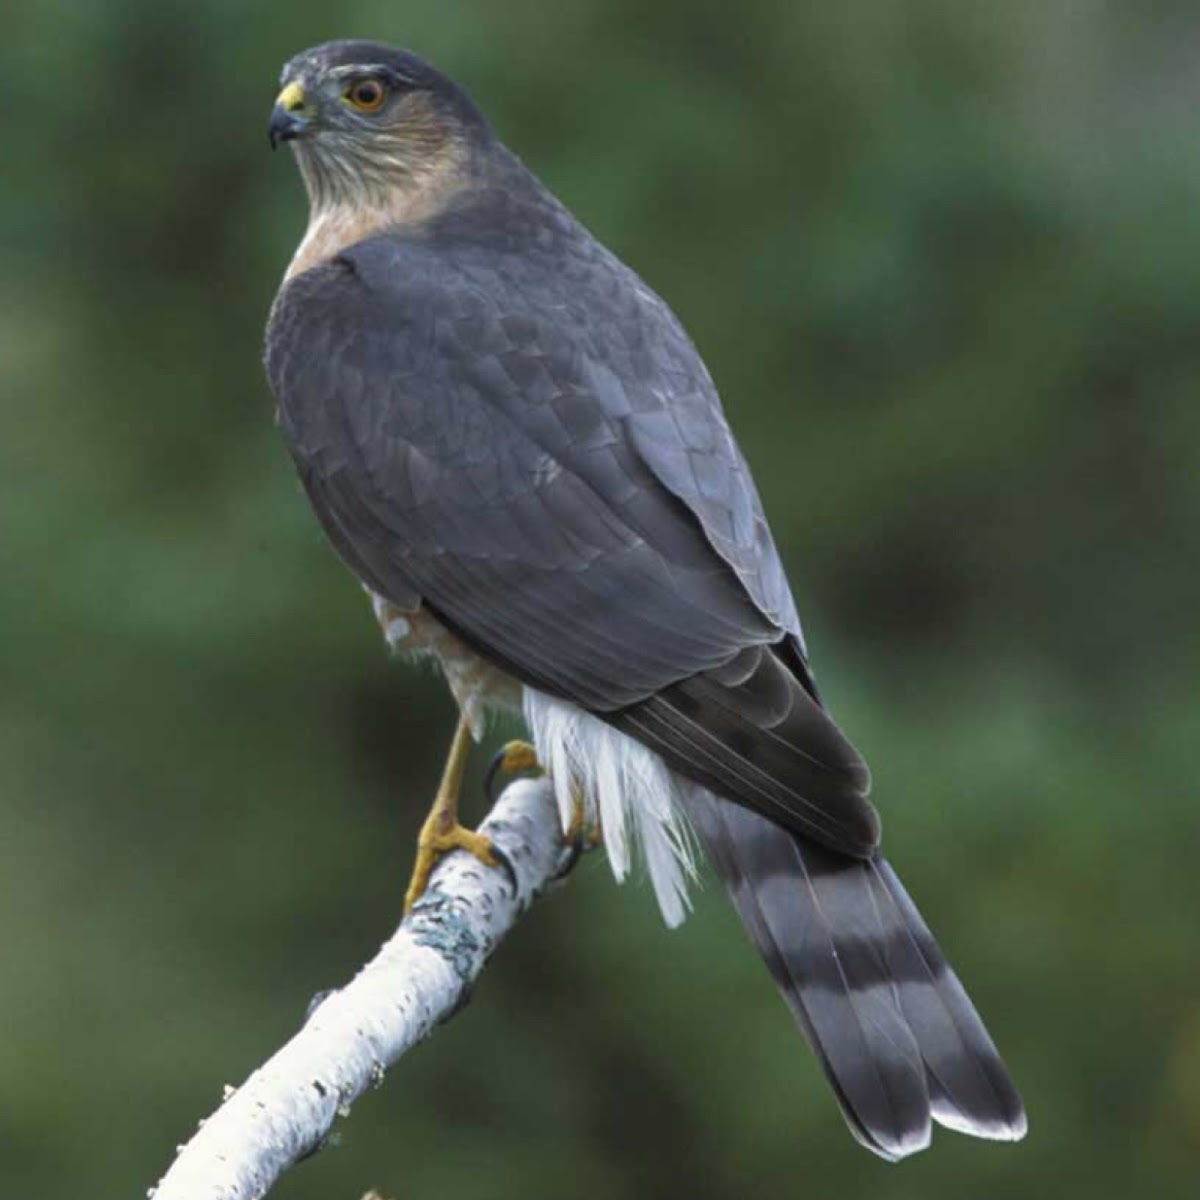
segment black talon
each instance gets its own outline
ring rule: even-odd
[[[484,790],[489,806],[493,806],[496,802],[497,798],[495,791],[497,777],[503,767],[506,751],[503,746],[492,756],[485,775]]]
[[[519,897],[520,891],[519,880],[515,866],[511,858],[493,839],[489,839],[491,852],[497,858],[499,866],[503,868],[511,885],[514,898]]]
[[[585,832],[581,830],[569,843],[567,859],[553,877],[555,882],[565,879],[575,868],[588,848]]]
[[[541,771],[535,760],[525,765],[514,768],[507,765],[507,761],[511,747],[520,743],[507,743],[496,752],[491,759],[485,776],[484,785],[485,794],[489,805],[494,805],[498,798],[497,793],[497,780],[501,772],[510,773],[515,773],[520,770]]]

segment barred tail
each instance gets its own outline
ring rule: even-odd
[[[880,857],[866,861],[843,857],[786,831],[762,817],[697,787],[685,791],[685,807],[700,841],[723,880],[747,930],[822,1065],[853,1134],[864,1146],[892,1161],[928,1146],[932,1121],[975,1137],[1018,1140],[1027,1130],[1024,1108],[994,1045],[969,998],[891,867]]]

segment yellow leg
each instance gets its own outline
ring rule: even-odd
[[[489,839],[480,833],[464,828],[458,821],[458,802],[471,740],[470,729],[465,717],[460,716],[435,800],[419,834],[416,860],[404,904],[406,914],[426,889],[431,872],[441,856],[454,849],[466,850],[488,866],[500,865]]]
[[[572,805],[572,817],[564,836],[564,842],[574,844],[580,841],[585,831],[586,817],[586,811],[582,796],[577,785],[573,784],[571,789]]]
[[[594,825],[587,826],[585,805],[577,787],[572,787],[572,817],[564,836],[564,842],[571,844],[581,843],[584,848],[590,849],[599,846],[602,842],[602,833],[598,818]]]
[[[585,852],[601,843],[601,835],[598,823],[589,827],[587,821],[587,813],[583,797],[577,784],[573,783],[571,788],[572,814],[567,828],[563,834],[563,845],[569,849],[569,853],[564,863],[558,871],[557,878],[563,878],[571,872]]]

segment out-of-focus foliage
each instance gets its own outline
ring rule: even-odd
[[[891,852],[991,1024],[1026,1097],[1033,1131],[1017,1149],[942,1135],[929,1155],[889,1168],[853,1145],[801,1040],[713,885],[681,934],[664,933],[645,888],[615,889],[598,858],[529,919],[492,965],[471,1007],[358,1106],[336,1145],[287,1178],[281,1198],[355,1197],[373,1183],[390,1195],[458,1197],[1112,1197],[1192,1195],[1200,1137],[1200,876],[1196,866],[1200,720],[1195,522],[1200,508],[1200,15],[1193,4],[1046,0],[697,4],[687,0],[342,0],[51,0],[5,9],[0,65],[0,955],[0,1186],[11,1197],[137,1196],[204,1112],[299,1022],[311,994],[344,978],[390,928],[453,713],[440,683],[387,661],[360,592],[323,545],[279,442],[258,360],[265,312],[305,214],[289,156],[267,154],[265,124],[280,62],[308,43],[354,33],[414,45],[470,86],[508,142],[678,309],[711,364],[773,517],[828,697],[873,764]]]

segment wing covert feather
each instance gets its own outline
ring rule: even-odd
[[[561,308],[494,270],[486,288],[479,262],[467,273],[450,271],[445,255],[380,238],[291,282],[277,308],[268,357],[287,441],[325,524],[343,531],[334,543],[385,595],[418,593],[476,643],[488,647],[540,686],[602,712],[623,707],[702,670],[718,666],[746,646],[777,640],[789,631],[765,613],[707,536],[706,527],[637,455],[629,433],[631,389],[597,351],[597,334],[565,319]],[[653,358],[637,319],[621,312],[610,328],[631,328],[643,359]]]
[[[528,213],[500,211],[513,200],[501,195],[454,226],[454,213],[426,236],[396,234],[370,239],[288,283],[276,303],[268,335],[267,362],[285,437],[325,529],[344,559],[376,592],[401,603],[416,595],[477,650],[531,686],[572,701],[646,739],[677,769],[694,775],[694,728],[708,725],[703,780],[834,848],[862,856],[879,837],[864,765],[816,701],[791,595],[756,492],[703,364],[671,312],[636,276],[560,211],[532,205],[544,237],[510,235]],[[744,652],[774,645],[747,686],[726,686],[719,675]],[[766,711],[782,701],[789,716]]]

